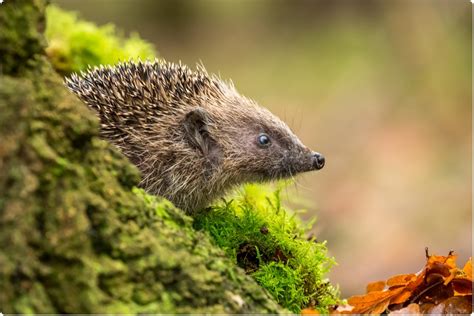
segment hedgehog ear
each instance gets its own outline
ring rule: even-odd
[[[212,156],[215,151],[217,145],[216,143],[209,134],[208,129],[208,113],[202,108],[197,108],[192,110],[186,114],[184,122],[184,126],[186,133],[188,139],[191,145],[197,148],[201,151],[203,155],[209,158]]]

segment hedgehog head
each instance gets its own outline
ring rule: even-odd
[[[214,166],[216,172],[220,171],[224,174],[223,178],[231,177],[238,182],[266,181],[290,177],[302,172],[320,169],[324,166],[324,157],[318,153],[312,151],[302,144],[298,138],[286,124],[267,110],[259,106],[254,102],[238,94],[234,89],[232,89],[223,97],[205,102],[206,107],[198,107],[188,112],[185,117],[184,126],[190,143]]]
[[[232,84],[208,73],[200,66],[195,72],[185,66],[161,61],[123,63],[113,67],[103,67],[92,69],[80,76],[74,75],[65,81],[67,86],[98,114],[101,124],[101,134],[120,149],[141,170],[143,177],[141,186],[150,192],[168,198],[178,206],[189,212],[206,206],[235,185],[247,182],[266,181],[291,177],[302,172],[320,169],[325,165],[323,156],[305,147],[285,123],[255,102],[239,94]]]

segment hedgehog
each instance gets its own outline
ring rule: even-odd
[[[307,148],[284,122],[254,101],[239,94],[231,81],[227,82],[207,72],[201,64],[192,69],[184,65],[159,60],[149,61],[130,61],[111,66],[90,68],[80,74],[74,74],[65,80],[66,86],[96,113],[100,120],[101,136],[117,147],[143,174],[139,186],[149,193],[164,197],[189,214],[205,208],[237,185],[252,182],[264,182],[292,177],[299,173],[321,169],[326,161],[322,155]]]

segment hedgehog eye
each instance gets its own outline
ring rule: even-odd
[[[267,147],[269,146],[271,142],[270,138],[267,134],[263,133],[259,134],[257,139],[260,147]]]

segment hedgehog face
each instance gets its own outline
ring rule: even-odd
[[[230,137],[229,144],[233,144],[230,149],[223,153],[224,158],[223,161],[228,164],[223,167],[223,172],[227,172],[232,173],[232,169],[237,169],[241,174],[239,180],[244,182],[263,181],[269,181],[277,179],[289,178],[299,173],[321,169],[324,165],[324,157],[318,153],[312,151],[302,144],[301,142],[284,123],[272,115],[270,121],[266,122],[259,119],[255,120],[251,123],[247,121],[243,126],[248,126],[235,131]],[[269,116],[265,112],[267,120]]]
[[[301,142],[284,123],[267,111],[250,117],[229,116],[234,123],[210,123],[218,121],[209,112],[199,107],[190,111],[185,115],[184,124],[185,133],[189,144],[203,156],[212,175],[212,170],[223,172],[226,176],[221,178],[231,178],[233,182],[267,181],[291,177],[299,173],[321,169],[325,162],[323,156],[308,149]],[[241,128],[229,128],[232,124]],[[241,124],[236,124],[236,118]]]
[[[270,180],[291,177],[299,173],[321,169],[324,165],[324,157],[317,153],[313,152],[303,145],[299,139],[285,126],[281,126],[284,128],[260,128],[250,136],[251,147],[249,160],[255,160],[248,165],[255,169],[251,170],[262,180]]]

